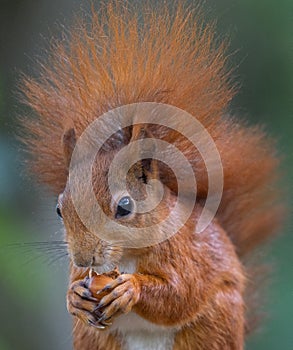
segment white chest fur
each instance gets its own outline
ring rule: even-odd
[[[157,325],[146,320],[133,312],[118,317],[110,328],[110,331],[117,331],[122,335],[123,350],[172,350],[174,341],[175,331],[176,329]],[[123,259],[119,265],[119,271],[126,273],[134,273],[136,270],[136,263],[135,259]]]
[[[123,345],[122,349],[125,350],[172,350],[174,341],[174,334],[164,333],[153,333],[140,332],[136,333],[130,333],[124,336],[123,341]]]
[[[172,350],[174,341],[175,332],[174,328],[165,327],[157,325],[146,320],[141,317],[133,312],[127,313],[129,314],[119,316],[115,321],[111,327],[109,331],[118,331],[122,337],[123,346],[122,349],[125,350]]]

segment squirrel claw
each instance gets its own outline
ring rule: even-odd
[[[103,302],[103,298],[99,303],[95,309],[95,311],[97,311],[104,307],[106,305],[104,301]]]
[[[98,322],[94,322],[90,320],[88,322],[90,326],[94,326],[93,327],[98,329],[103,330],[105,329],[107,325],[105,325],[107,324],[103,325]]]
[[[93,296],[91,292],[87,289],[86,288],[85,283],[84,285],[83,281],[81,282],[74,283],[72,287],[71,286],[71,291],[75,294],[79,296],[84,299],[91,301],[96,301],[96,300]]]
[[[112,284],[107,284],[105,287],[100,290],[96,292],[96,296],[97,295],[101,293],[107,292],[108,290],[112,288],[111,285]]]
[[[101,317],[99,318],[97,322],[101,324],[105,324],[106,323],[107,325],[107,321],[111,319],[109,318],[107,319],[105,314],[103,313]],[[111,322],[110,324],[112,324]]]
[[[106,326],[107,327],[112,325],[112,322],[107,321],[111,319],[108,319],[103,321],[97,321],[104,326]]]
[[[112,324],[112,322],[110,322],[110,318],[109,317],[106,321],[104,318],[106,317],[101,317],[101,318],[94,322],[91,320],[88,321],[89,324],[94,327],[98,329],[103,330],[107,327],[111,326]]]
[[[98,319],[98,322],[103,322],[105,319],[105,315],[103,312],[102,316]]]
[[[101,308],[100,303],[94,308],[93,313],[97,315],[101,315]]]

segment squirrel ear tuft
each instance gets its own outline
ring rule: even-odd
[[[68,170],[70,164],[71,158],[74,148],[76,144],[76,134],[74,128],[71,128],[66,131],[65,132],[62,137],[62,144],[64,157],[64,161],[67,168]]]

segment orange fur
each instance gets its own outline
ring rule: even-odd
[[[90,123],[105,112],[116,107],[137,102],[161,102],[176,106],[190,113],[200,121],[214,139],[222,160],[224,172],[224,190],[215,225],[223,228],[226,233],[220,233],[223,254],[230,259],[222,270],[214,265],[207,252],[196,258],[204,260],[197,271],[188,259],[192,254],[181,242],[192,242],[189,230],[185,229],[165,244],[146,252],[146,257],[138,260],[142,267],[137,270],[143,275],[155,275],[157,267],[150,264],[153,258],[161,268],[157,275],[165,274],[165,280],[169,281],[176,272],[170,264],[172,246],[179,245],[182,260],[181,273],[188,272],[185,278],[203,282],[204,290],[187,291],[188,287],[177,285],[178,293],[184,297],[180,309],[181,320],[166,309],[173,303],[174,292],[162,292],[163,303],[153,309],[151,303],[143,300],[134,307],[137,313],[155,322],[180,324],[185,327],[176,335],[174,349],[240,349],[243,342],[243,307],[241,298],[244,282],[242,269],[234,253],[234,248],[242,261],[257,246],[276,232],[282,217],[282,207],[279,203],[279,193],[274,186],[277,177],[278,157],[271,142],[260,128],[247,126],[226,115],[228,105],[234,94],[234,89],[230,81],[230,75],[226,68],[225,43],[217,44],[213,24],[203,24],[199,9],[193,10],[177,4],[173,13],[165,5],[155,10],[144,4],[141,14],[122,3],[114,1],[102,6],[101,11],[93,11],[91,25],[81,20],[68,37],[58,42],[54,42],[47,62],[41,65],[41,72],[38,78],[25,77],[22,84],[25,103],[35,111],[36,119],[24,118],[23,123],[29,134],[24,140],[33,156],[32,168],[41,181],[49,185],[56,194],[64,191],[67,182],[68,170],[61,141],[69,128],[73,128],[78,138]],[[202,160],[190,143],[177,133],[152,126],[150,130],[155,137],[164,139],[178,146],[186,155],[193,166],[199,188],[198,200],[201,204],[207,196],[206,170]],[[87,233],[76,218],[68,196],[64,217],[70,247],[80,245],[81,240],[87,240]],[[99,341],[106,341],[109,349],[114,349],[110,339],[100,336],[99,340],[92,338],[93,331],[77,325],[75,329],[75,349],[99,348]],[[217,311],[224,316],[220,319],[231,334],[237,334],[231,325],[235,324],[240,337],[237,341],[229,339],[228,330],[216,339],[217,330],[221,327],[208,312],[200,314],[201,307]],[[107,199],[104,179],[96,184],[96,192]],[[209,233],[223,230],[214,226],[206,231],[208,245],[214,243]],[[137,275],[134,284],[158,283],[150,278],[145,282]],[[235,314],[229,314],[230,299],[235,301]],[[190,306],[190,310],[186,310],[186,299],[199,301]],[[207,276],[213,272],[219,283],[212,283]],[[166,181],[165,186],[175,192],[175,183]],[[71,281],[78,280],[81,275],[73,273]],[[208,292],[209,285],[214,299],[208,300]],[[100,162],[107,164],[109,158],[104,161],[101,154]],[[160,291],[154,293],[153,297],[161,296]],[[229,277],[227,265],[233,273]],[[117,259],[122,254],[117,248]],[[86,343],[89,337],[93,343]],[[83,252],[90,247],[86,245]]]

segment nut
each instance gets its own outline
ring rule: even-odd
[[[113,280],[119,276],[119,273],[117,269],[114,270],[108,273],[102,274],[98,274],[92,270],[90,270],[89,276],[85,278],[85,286],[89,289],[92,294],[93,297],[100,301],[103,297],[109,293],[109,291],[104,291],[101,293],[97,293],[101,290],[108,284],[112,282]]]

